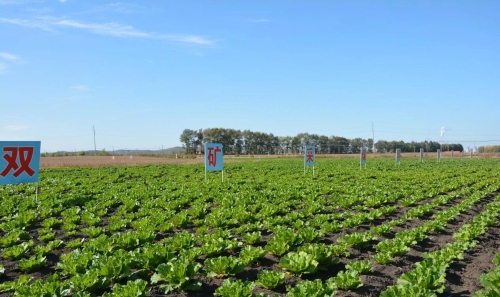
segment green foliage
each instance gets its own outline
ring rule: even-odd
[[[73,249],[81,247],[84,241],[84,239],[75,239],[71,241],[68,241],[65,245],[66,248]]]
[[[336,277],[331,278],[331,281],[335,283],[337,288],[341,289],[342,290],[351,290],[356,289],[362,286],[363,286],[361,279],[359,276],[357,271],[351,270],[349,271],[340,271],[337,275]]]
[[[93,260],[93,266],[96,267],[98,274],[105,278],[115,281],[130,276],[131,272],[130,269],[130,265],[132,261],[132,256],[128,253],[123,250],[118,250],[110,256],[105,256],[97,258]]]
[[[302,228],[304,229],[300,229],[297,235],[297,236],[303,240],[303,242],[309,243],[316,242],[322,235],[322,234],[313,228]]]
[[[184,258],[175,258],[165,264],[164,262],[157,267],[157,271],[151,278],[151,283],[154,284],[160,282],[163,284],[159,287],[163,289],[165,294],[169,293],[176,290],[199,290],[201,287],[201,282],[193,280],[201,266],[201,264],[192,262]]]
[[[229,297],[248,297],[253,295],[251,293],[256,284],[252,282],[238,280],[234,281],[230,280],[231,279],[226,279],[219,288],[216,289],[214,296]]]
[[[204,269],[207,273],[207,276],[212,277],[218,277],[220,278],[226,276],[231,276],[241,272],[246,268],[245,264],[239,259],[233,256],[219,256],[221,257],[207,259],[204,263]]]
[[[150,271],[155,270],[157,266],[163,263],[167,263],[172,260],[175,256],[175,254],[167,249],[163,245],[159,243],[153,244],[146,244],[141,248],[131,253],[132,258],[133,257],[134,261],[138,262],[138,266],[146,269]]]
[[[348,246],[357,247],[364,247],[368,245],[371,241],[377,240],[377,237],[376,237],[370,233],[363,233],[356,232],[349,234],[345,235],[342,237],[337,239],[337,242],[347,244]]]
[[[38,231],[40,232],[38,233],[41,235],[37,238],[41,241],[48,242],[54,240],[56,233],[55,231],[52,231],[52,229],[42,229]]]
[[[203,279],[202,274],[243,280],[245,266],[257,266],[267,251],[266,258],[279,261],[282,271],[266,271],[258,275],[256,283],[270,294],[282,293],[285,279],[298,285],[288,289],[289,296],[330,296],[337,288],[350,289],[360,285],[359,276],[370,271],[372,262],[386,263],[398,256],[407,253],[411,246],[444,227],[458,215],[468,211],[471,206],[490,199],[499,186],[497,172],[498,160],[465,160],[461,162],[442,162],[438,168],[431,162],[422,164],[408,160],[407,165],[394,167],[393,160],[375,159],[371,170],[349,169],[353,160],[320,160],[326,165],[316,176],[305,179],[297,168],[301,160],[280,158],[280,160],[265,159],[257,164],[252,160],[226,164],[231,173],[231,181],[204,183],[202,166],[166,166],[102,167],[98,171],[87,168],[44,169],[42,191],[37,204],[32,196],[33,185],[8,185],[0,187],[2,206],[0,210],[0,246],[5,275],[0,275],[0,288],[6,296],[27,295],[30,287],[35,286],[36,294],[53,290],[38,281],[22,282],[22,275],[12,282],[13,272],[36,271],[45,259],[59,259],[56,269],[61,278],[53,281],[72,290],[64,296],[145,296],[150,288],[172,295],[191,295],[183,291]],[[431,274],[441,274],[434,267],[446,267],[453,261],[462,259],[466,250],[471,248],[489,226],[497,224],[499,201],[487,204],[485,212],[476,216],[455,234],[456,241],[439,250],[422,254],[423,260],[415,269],[404,274],[396,287],[390,287],[383,293],[401,296],[433,296],[447,284]],[[339,271],[332,267],[340,258],[347,263],[345,271],[326,281],[303,282],[296,276],[322,269]],[[414,228],[396,233],[391,230],[396,226],[404,227],[407,220],[418,218],[432,211],[433,217]],[[360,261],[358,255],[351,259],[349,253],[350,249],[368,247],[373,259]],[[405,210],[406,214],[387,215],[397,211],[398,202],[414,204]],[[394,234],[394,238],[377,243],[374,235]],[[359,231],[342,237],[332,245],[332,233],[340,231],[344,234]],[[485,288],[480,292],[491,295],[494,290]],[[360,224],[364,226],[355,230],[345,230]],[[209,286],[206,294],[211,294],[215,288]],[[160,280],[160,270],[164,273],[164,280]],[[314,280],[314,274],[303,279]],[[48,296],[63,296],[56,292]],[[498,282],[490,276],[490,283]],[[62,234],[65,243],[58,239]],[[65,251],[55,251],[65,246]],[[40,243],[37,238],[48,241]],[[251,295],[251,291],[241,294]]]
[[[201,248],[201,253],[206,255],[209,256],[220,255],[223,251],[234,249],[240,246],[241,243],[239,242],[235,239],[225,239],[221,237],[217,237],[219,238],[210,238],[208,242],[204,245]]]
[[[17,244],[21,241],[30,240],[31,238],[30,236],[26,231],[22,230],[14,230],[1,237],[0,238],[0,246],[5,247],[10,247]]]
[[[432,297],[437,297],[437,295],[432,291],[428,289],[415,285],[398,285],[396,286],[391,286],[381,293],[380,297]]]
[[[13,291],[18,288],[28,287],[29,289],[29,284],[32,280],[32,278],[25,275],[20,275],[19,278],[18,278],[13,281],[7,281],[0,283],[0,293],[9,292]]]
[[[33,241],[31,240],[27,242],[24,242],[18,245],[12,246],[3,250],[3,257],[8,259],[17,260],[23,257],[29,252],[30,252],[33,246]]]
[[[51,276],[45,280],[39,279],[29,285],[23,285],[16,287],[15,292],[15,296],[26,297],[41,296],[45,297],[46,296],[68,296],[71,291],[70,283],[66,281],[61,281],[57,274]]]
[[[84,273],[76,274],[70,278],[71,287],[74,292],[80,292],[84,291],[93,292],[99,289],[105,288],[112,282],[108,279],[99,275],[99,273],[95,270],[88,270]]]
[[[92,226],[87,228],[81,229],[81,232],[85,235],[91,238],[95,238],[104,233],[104,229],[102,227],[98,227]]]
[[[319,263],[315,259],[314,255],[309,254],[305,252],[291,252],[281,258],[278,265],[293,274],[300,276],[305,273],[312,273],[316,272]]]
[[[18,263],[18,267],[23,271],[28,272],[33,272],[39,270],[46,262],[46,257],[41,255],[36,255],[38,256],[33,256],[27,259],[20,259]]]
[[[386,252],[380,252],[373,255],[372,254],[372,259],[374,259],[377,263],[382,264],[386,264],[392,261],[393,260],[393,256],[390,253]]]
[[[405,241],[398,238],[396,238],[392,240],[387,240],[387,239],[378,243],[375,247],[375,248],[378,252],[378,253],[390,255],[390,257],[400,256],[404,255],[409,252],[410,249]]]
[[[372,271],[372,266],[370,261],[368,260],[359,260],[361,261],[351,262],[346,265],[346,267],[348,271],[356,272],[358,274],[366,274]]]
[[[321,282],[321,280],[317,279],[313,281],[306,280],[298,282],[295,287],[287,286],[287,292],[286,297],[302,297],[306,296],[311,297],[329,297],[334,296],[337,291],[335,283],[330,281],[325,284]]]
[[[248,244],[252,245],[256,243],[260,242],[261,238],[261,232],[257,231],[253,231],[255,232],[249,232],[242,234],[242,239]]]
[[[60,260],[57,265],[57,269],[60,270],[63,275],[71,275],[69,276],[85,273],[92,262],[93,256],[91,252],[84,251],[77,249],[67,254],[61,255]]]
[[[282,272],[268,270],[264,270],[259,274],[257,278],[258,278],[257,283],[258,285],[267,289],[273,289],[279,286],[284,284],[285,280],[285,274]]]
[[[474,293],[474,297],[485,296],[500,296],[500,269],[497,267],[496,269],[488,273],[480,275],[480,279],[481,285],[486,289],[478,291],[475,295]]]
[[[389,225],[383,224],[381,225],[375,226],[371,228],[370,227],[370,231],[376,234],[382,235],[386,235],[391,233],[393,227]]]
[[[403,286],[408,285],[418,286],[429,290],[434,292],[443,293],[444,289],[445,277],[445,270],[448,264],[440,263],[431,258],[423,262],[416,263],[416,268],[412,271],[404,273],[398,280],[398,284]]]
[[[270,253],[277,256],[281,256],[287,252],[291,247],[288,241],[280,239],[281,238],[272,237],[267,243],[265,247],[266,250]]]
[[[186,231],[182,231],[177,233],[176,233],[174,237],[170,238],[171,239],[165,243],[169,245],[173,248],[173,249],[177,251],[185,249],[189,249],[195,245],[195,237],[193,234],[189,233]]]
[[[340,244],[336,245],[332,245],[329,247],[332,252],[333,255],[337,257],[341,257],[341,256],[345,257],[349,257],[350,255],[350,254],[347,248],[347,244]]]
[[[298,252],[305,252],[313,256],[314,260],[318,261],[318,269],[326,269],[330,266],[337,263],[338,259],[333,259],[333,252],[330,246],[321,243],[319,244],[307,244],[298,248]]]
[[[115,284],[112,289],[112,293],[105,292],[102,296],[105,297],[141,297],[146,296],[149,290],[146,289],[147,285],[147,282],[141,279],[133,281],[128,281],[125,285]]]
[[[239,257],[242,262],[246,265],[250,265],[256,263],[257,261],[265,256],[267,252],[261,247],[245,246],[240,252]]]
[[[45,228],[49,229],[54,227],[58,227],[62,225],[63,221],[59,219],[52,217],[50,217],[41,222],[41,226],[42,226]]]

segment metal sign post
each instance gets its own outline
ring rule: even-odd
[[[41,141],[0,141],[0,153],[4,155],[0,160],[0,184],[9,184],[32,183],[36,183],[35,194],[35,200],[37,203],[38,195],[38,185],[40,161],[40,155]]]
[[[205,181],[207,181],[207,171],[222,171],[222,182],[224,181],[223,162],[223,145],[220,143],[206,143],[205,146]]]
[[[366,147],[362,147],[361,149],[360,156],[360,170],[362,166],[364,164],[366,169],[367,157],[367,149]]]
[[[401,160],[401,150],[402,149],[398,148],[396,150],[396,164],[400,164]]]
[[[304,155],[304,174],[305,176],[306,167],[308,166],[312,166],[313,177],[314,175],[315,156],[315,146],[310,145],[306,145]]]

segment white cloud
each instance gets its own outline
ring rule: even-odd
[[[13,19],[4,18],[0,18],[0,22],[2,22],[16,25],[25,27],[36,28],[49,31],[51,30],[51,26],[47,22],[40,19],[34,20]]]
[[[4,52],[0,52],[0,58],[1,58],[14,62],[20,62],[23,60],[20,57],[13,54],[8,53]]]
[[[10,132],[15,132],[25,130],[29,127],[25,126],[17,125],[6,125],[2,127],[4,128],[3,129]]]
[[[79,91],[87,91],[90,89],[87,86],[83,85],[77,85],[70,87],[71,89]]]
[[[77,21],[66,20],[62,20],[55,23],[56,25],[88,30],[94,33],[104,35],[109,35],[121,37],[137,37],[154,38],[157,36],[155,34],[144,32],[137,30],[131,26],[127,26],[114,23],[97,24],[77,22]]]
[[[36,2],[40,2],[40,0],[0,0],[0,5],[17,5],[29,3]]]
[[[133,26],[123,25],[116,23],[106,23],[102,24],[90,23],[86,23],[69,20],[63,20],[55,23],[56,25],[69,27],[91,31],[96,34],[104,35],[108,35],[120,37],[136,37],[141,38],[162,39],[192,44],[205,45],[209,45],[215,43],[215,41],[200,36],[190,35],[176,35],[160,34],[152,32],[147,32],[135,29]]]
[[[212,40],[206,39],[202,37],[198,36],[192,36],[188,35],[182,36],[176,36],[172,35],[170,36],[165,36],[164,38],[182,42],[189,43],[204,45],[209,45],[214,43],[216,41]]]
[[[187,35],[161,34],[153,32],[142,31],[137,29],[132,26],[124,25],[116,23],[86,23],[67,19],[59,20],[52,18],[38,18],[34,20],[0,18],[0,22],[3,22],[26,27],[39,28],[45,30],[50,30],[54,27],[64,27],[84,30],[89,31],[95,34],[105,35],[119,37],[125,37],[144,38],[164,40],[199,45],[214,45],[217,41],[212,39],[208,39],[204,37],[195,35]]]
[[[111,11],[117,13],[130,14],[144,11],[144,8],[141,7],[135,4],[124,3],[118,2],[113,2],[115,3],[110,3],[100,6],[96,7],[94,11]]]
[[[268,19],[267,19],[255,19],[251,21],[254,23],[268,23],[272,21]]]

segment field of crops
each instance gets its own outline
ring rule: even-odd
[[[427,160],[422,164],[416,159],[405,159],[397,166],[392,159],[370,159],[367,168],[360,169],[357,159],[317,159],[314,177],[310,167],[304,176],[302,159],[261,159],[225,164],[224,183],[219,172],[209,173],[209,182],[204,182],[204,165],[152,165],[146,166],[47,168],[41,169],[38,202],[33,184],[0,186],[0,296],[238,296],[500,296],[499,218],[500,208],[500,159],[465,159]]]

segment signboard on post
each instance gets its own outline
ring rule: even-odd
[[[0,159],[0,184],[38,183],[40,159],[40,153],[41,141],[0,141],[0,153],[2,156]]]
[[[401,150],[402,149],[398,148],[396,150],[396,163],[400,163],[401,159]]]
[[[441,150],[439,149],[437,149],[437,157],[438,163],[440,161],[441,157]]]
[[[366,147],[362,147],[361,149],[360,156],[360,169],[362,164],[366,165],[365,166],[366,169],[367,155],[367,149]]]
[[[424,149],[422,148],[420,148],[420,162],[423,162],[424,158]]]
[[[222,182],[223,180],[223,147],[221,143],[206,143],[205,146],[205,180],[207,177],[207,171],[222,171]]]
[[[0,154],[2,155],[0,159],[0,184],[36,183],[35,194],[35,202],[37,201],[38,195],[38,184],[40,161],[41,141],[0,141]]]
[[[304,160],[304,173],[305,175],[306,166],[312,166],[313,168],[313,177],[314,175],[315,156],[315,146],[310,145],[306,145],[305,147]]]

